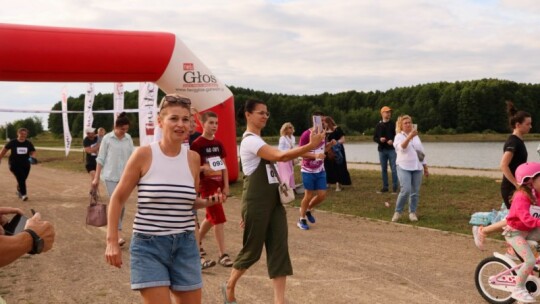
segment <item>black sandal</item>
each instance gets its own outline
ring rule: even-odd
[[[223,266],[224,267],[229,267],[233,266],[233,262],[232,261],[227,253],[224,253],[219,259],[219,264]]]

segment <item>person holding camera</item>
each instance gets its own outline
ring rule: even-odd
[[[36,164],[37,162],[35,155],[36,151],[34,146],[31,142],[27,140],[28,132],[27,128],[20,128],[17,132],[17,138],[8,142],[0,152],[0,161],[8,151],[11,151],[9,158],[9,168],[17,180],[17,189],[16,193],[21,200],[26,201],[28,198],[27,194],[26,181],[29,175],[31,164]]]
[[[396,162],[398,177],[400,185],[400,190],[396,204],[395,212],[391,220],[393,222],[397,222],[402,215],[405,204],[409,201],[409,218],[411,222],[419,221],[416,213],[420,192],[420,188],[422,181],[422,176],[429,176],[428,168],[425,159],[425,151],[419,137],[416,127],[413,127],[412,118],[408,115],[403,115],[398,118],[396,125],[396,136],[393,144],[397,154]]]
[[[41,216],[38,212],[32,217],[27,220],[24,230],[13,235],[6,235],[4,229],[2,228],[7,222],[5,215],[12,214],[18,214],[23,215],[23,211],[18,208],[4,207],[0,207],[0,267],[6,266],[27,253],[32,254],[38,254],[49,251],[52,247],[54,242],[55,234],[54,226],[49,222],[41,220]]]

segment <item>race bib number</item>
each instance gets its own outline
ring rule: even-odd
[[[26,147],[17,147],[16,151],[17,153],[17,154],[21,155],[29,153],[28,152],[28,148]]]
[[[226,169],[225,165],[223,161],[219,156],[214,156],[216,157],[211,157],[207,158],[207,161],[210,167],[213,171],[218,171]]]
[[[279,182],[276,175],[276,170],[271,170],[273,169],[269,166],[273,166],[269,164],[267,164],[266,167],[269,184],[278,184]]]
[[[530,210],[530,214],[535,218],[540,218],[540,206],[535,205],[531,205]]]

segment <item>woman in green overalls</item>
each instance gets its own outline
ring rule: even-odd
[[[278,191],[278,181],[270,167],[278,161],[288,161],[298,157],[318,146],[324,138],[324,131],[320,130],[311,133],[310,144],[285,151],[281,151],[265,143],[260,136],[262,130],[265,126],[270,115],[264,102],[257,100],[247,99],[244,112],[247,123],[247,127],[240,146],[240,156],[244,178],[242,201],[242,219],[244,225],[243,246],[234,263],[229,279],[222,287],[223,296],[226,304],[236,303],[235,294],[235,288],[238,281],[248,268],[259,260],[264,246],[266,246],[267,260],[269,277],[273,280],[274,292],[274,303],[279,304],[285,303],[285,295],[286,277],[293,273],[288,250],[288,231],[286,213],[285,209],[280,202]]]

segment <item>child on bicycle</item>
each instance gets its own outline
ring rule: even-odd
[[[504,145],[501,161],[501,168],[503,175],[503,180],[501,184],[501,195],[506,206],[509,210],[511,205],[510,198],[519,186],[515,177],[515,171],[519,165],[527,162],[527,150],[523,140],[524,136],[530,132],[532,124],[531,114],[524,111],[518,111],[512,102],[507,101],[507,109],[509,126],[513,130]],[[507,225],[505,220],[493,224],[486,227],[476,226],[473,227],[473,234],[476,246],[483,251],[483,243],[486,235],[503,229]]]
[[[526,279],[533,269],[536,259],[527,241],[529,239],[539,240],[540,234],[540,219],[536,217],[540,208],[536,206],[540,199],[540,163],[531,162],[520,165],[516,170],[515,176],[519,187],[514,194],[508,216],[506,218],[507,225],[504,229],[503,234],[506,240],[514,249],[516,253],[523,258],[524,262],[517,272],[516,277],[516,285],[511,298],[513,298],[524,303],[532,303],[536,301],[525,288]]]

